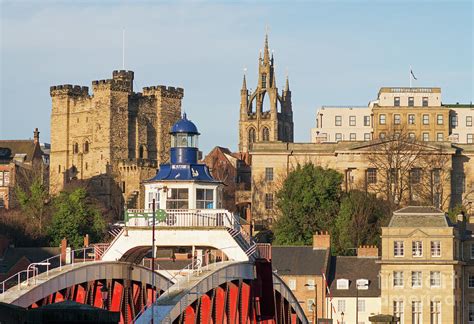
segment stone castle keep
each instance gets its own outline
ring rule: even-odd
[[[184,93],[182,88],[160,86],[144,87],[142,93],[133,91],[134,72],[121,70],[113,72],[112,79],[92,81],[92,95],[88,87],[67,85],[52,86],[49,91],[52,98],[51,131],[50,192],[56,194],[72,181],[79,181],[87,185],[90,191],[108,206],[114,208],[118,214],[124,202],[128,208],[136,208],[142,205],[144,200],[143,181],[155,175],[158,164],[169,161],[170,137],[169,132],[173,124],[181,117],[181,103]]]

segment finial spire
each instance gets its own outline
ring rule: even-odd
[[[287,73],[286,77],[285,92],[289,91],[289,80],[288,75]]]
[[[246,79],[246,74],[244,73],[243,79],[242,90],[247,90]]]
[[[268,37],[268,25],[266,28],[265,40],[264,51],[264,61],[265,63],[269,62],[270,58],[269,54]]]

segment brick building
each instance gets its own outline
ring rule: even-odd
[[[159,86],[145,87],[141,92],[133,92],[134,72],[121,70],[113,72],[112,79],[92,81],[92,95],[87,87],[67,85],[53,86],[49,90],[52,98],[51,131],[50,183],[50,194],[56,194],[64,188],[67,183],[75,180],[84,182],[94,195],[119,214],[124,203],[130,208],[141,206],[144,202],[142,181],[155,175],[158,165],[169,160],[170,137],[169,132],[171,127],[181,116],[181,103],[184,93],[182,88]]]

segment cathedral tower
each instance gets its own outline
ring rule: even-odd
[[[291,92],[289,89],[289,82],[287,76],[285,88],[280,95],[277,88],[274,67],[274,61],[273,54],[270,56],[268,44],[268,35],[265,35],[265,41],[263,55],[260,53],[258,68],[258,83],[256,88],[252,93],[247,89],[246,80],[246,76],[244,76],[241,94],[239,128],[239,152],[247,152],[252,149],[252,144],[258,142],[278,141],[285,142],[293,142],[293,118],[291,98]]]

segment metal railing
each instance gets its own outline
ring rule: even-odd
[[[29,264],[28,268],[26,270],[22,270],[6,279],[0,283],[1,290],[0,295],[3,298],[6,291],[17,286],[18,291],[24,287],[28,287],[31,285],[36,285],[39,278],[39,275],[45,273],[42,279],[48,279],[51,271],[57,269],[62,272],[63,267],[67,265],[74,267],[75,264],[93,261],[97,261],[95,249],[96,249],[95,245],[90,247],[73,250],[63,256],[61,254],[53,256],[42,261]]]
[[[235,228],[240,225],[238,217],[226,210],[222,209],[167,209],[162,211],[156,211],[155,220],[155,226],[176,227],[214,227],[219,226],[224,227]],[[125,221],[127,225],[131,227],[136,226],[153,226],[153,211],[136,209],[129,209],[125,215]],[[165,217],[161,216],[158,215],[165,215]]]

